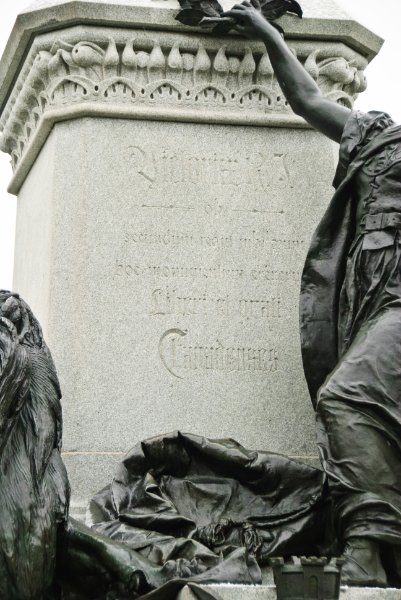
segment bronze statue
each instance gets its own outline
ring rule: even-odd
[[[229,582],[247,584],[262,583],[260,565],[268,564],[271,555],[317,554],[326,542],[326,526],[329,504],[321,471],[279,455],[247,450],[232,440],[212,440],[178,432],[153,438],[137,444],[118,468],[111,484],[97,494],[90,504],[88,527],[68,517],[69,484],[61,456],[61,418],[60,391],[56,372],[38,322],[25,302],[16,294],[0,290],[0,596],[2,600],[59,600],[62,589],[64,600],[129,600],[144,595],[155,600],[166,600],[176,596],[180,588],[190,582],[195,593],[204,600],[215,598],[211,593],[196,588],[196,583]]]
[[[69,487],[66,471],[60,455],[62,425],[59,383],[51,356],[43,338],[40,325],[25,302],[18,295],[0,290],[0,597],[5,600],[47,598],[53,586],[56,556],[55,548],[59,524],[64,523],[68,517]]]
[[[192,26],[196,26],[200,25],[206,27],[210,25],[215,26],[212,32],[218,35],[226,35],[237,23],[237,19],[223,15],[223,9],[218,0],[178,0],[181,8],[175,19],[184,24]],[[295,15],[302,19],[303,11],[299,3],[295,0],[261,0],[259,8],[264,17],[282,34],[284,34],[282,27],[274,21],[287,13]]]
[[[343,582],[353,585],[383,586],[401,582],[401,331],[398,323],[401,315],[400,239],[401,219],[401,131],[384,112],[361,114],[327,100],[285,44],[279,31],[263,17],[258,0],[239,4],[216,18],[251,37],[259,37],[265,44],[280,85],[294,111],[327,136],[340,143],[340,160],[335,179],[336,192],[313,238],[303,274],[300,305],[302,346],[305,372],[317,416],[317,437],[325,473],[278,455],[247,450],[232,440],[212,440],[177,432],[139,443],[125,458],[111,484],[95,496],[90,505],[90,528],[68,518],[69,484],[61,456],[61,395],[55,369],[38,323],[28,306],[18,295],[0,290],[0,597],[9,600],[57,600],[63,590],[64,600],[126,600],[140,596],[161,600],[172,598],[185,583],[237,582],[261,583],[261,567],[274,555],[344,553]],[[294,2],[273,0],[263,4],[283,10]],[[210,592],[197,590],[200,598],[213,598]]]
[[[258,0],[236,5],[222,16],[236,19],[237,30],[250,37],[257,37],[264,42],[277,78],[292,109],[322,133],[340,144],[340,159],[334,182],[336,192],[313,238],[303,273],[300,303],[301,332],[304,369],[317,416],[317,439],[332,498],[336,530],[340,536],[346,559],[343,569],[343,581],[351,585],[387,585],[387,576],[382,562],[398,564],[401,544],[401,266],[401,126],[396,126],[387,114],[378,112],[361,114],[327,100],[285,44],[281,36],[262,16]]]

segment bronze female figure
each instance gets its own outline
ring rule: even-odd
[[[258,0],[235,5],[225,16],[235,19],[237,30],[250,37],[260,38],[266,46],[275,74],[292,109],[316,129],[340,144],[340,159],[334,182],[336,192],[313,238],[303,273],[300,302],[301,338],[305,373],[316,412],[318,444],[331,495],[336,528],[347,559],[343,569],[343,582],[353,585],[386,585],[387,580],[382,561],[382,554],[388,552],[396,562],[401,540],[401,298],[401,130],[386,113],[359,113],[325,99],[316,84],[293,55],[276,29],[262,17]]]

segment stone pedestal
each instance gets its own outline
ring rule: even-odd
[[[315,456],[313,417],[300,360],[297,307],[300,275],[310,236],[331,195],[336,148],[292,114],[278,86],[263,46],[232,34],[221,39],[173,20],[179,6],[174,1],[38,2],[19,17],[2,61],[0,86],[2,149],[10,154],[15,172],[9,189],[19,196],[14,287],[30,304],[41,322],[58,368],[64,397],[64,455],[73,488],[73,512],[78,515],[91,495],[109,482],[116,462],[137,440],[177,428],[212,437],[234,437],[248,447],[269,449],[309,460]],[[380,40],[341,13],[332,2],[305,2],[305,19],[283,18],[290,46],[330,99],[352,106],[355,96],[365,88],[363,68],[380,47]]]
[[[271,585],[256,586],[234,585],[211,585],[204,588],[217,595],[220,600],[276,600],[277,596],[275,586]],[[340,600],[400,600],[401,596],[401,590],[397,589],[367,588],[360,588],[342,587],[340,593]],[[177,600],[196,600],[197,596],[188,588],[184,588],[178,595]]]

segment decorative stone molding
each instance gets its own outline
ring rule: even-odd
[[[16,193],[55,121],[85,116],[101,116],[140,119],[151,119],[275,126],[305,126],[304,122],[293,114],[277,83],[267,54],[260,44],[237,38],[221,41],[209,36],[195,34],[186,36],[167,32],[147,31],[121,30],[113,35],[116,29],[86,28],[87,38],[77,41],[73,28],[47,35],[45,43],[33,45],[1,117],[0,126],[3,133],[0,149],[10,154],[15,175],[9,190]],[[291,42],[292,50],[316,81],[327,98],[351,107],[356,96],[366,88],[364,69],[368,61],[342,44]]]

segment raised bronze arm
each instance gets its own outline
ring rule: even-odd
[[[284,95],[295,113],[302,117],[316,129],[336,142],[340,142],[344,127],[350,113],[349,109],[325,98],[314,80],[306,71],[288,47],[279,32],[263,17],[258,0],[252,0],[252,3],[245,0],[242,4],[236,4],[231,10],[224,12],[223,16],[235,19],[237,23],[236,28],[239,32],[251,38],[259,38],[265,45],[273,68]]]

